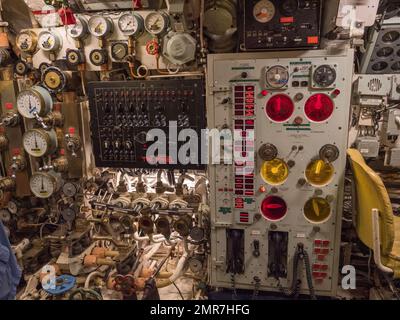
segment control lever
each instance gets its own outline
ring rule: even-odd
[[[259,240],[254,240],[253,243],[253,256],[255,257],[259,257],[260,255],[260,251],[259,249],[260,245]]]
[[[1,119],[0,126],[11,127],[13,127],[19,124],[19,120],[20,120],[18,113],[14,112],[7,112],[5,116]]]
[[[41,127],[45,130],[49,130],[51,128],[45,124],[45,120],[41,117],[39,115],[37,112],[34,112],[33,114],[35,118]]]
[[[232,229],[227,231],[227,268],[226,273],[239,274],[244,272],[244,230]]]
[[[12,163],[10,167],[11,171],[11,176],[14,180],[16,177],[16,173],[19,172],[23,171],[26,167],[26,162],[24,157],[20,155],[17,155],[12,157]]]
[[[66,146],[67,150],[71,152],[71,154],[73,157],[77,157],[77,151],[80,150],[81,146],[82,146],[80,137],[74,133],[74,129],[73,131],[71,127],[69,133],[65,135],[66,142]]]

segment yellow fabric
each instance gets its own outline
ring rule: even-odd
[[[350,149],[346,152],[350,158],[353,171],[356,191],[356,231],[361,241],[370,248],[373,249],[373,243],[372,222],[371,211],[374,207],[379,210],[380,218],[381,253],[383,257],[389,256],[391,252],[396,254],[392,256],[400,257],[400,242],[400,222],[396,229],[398,229],[395,242],[395,229],[394,222],[396,218],[396,225],[399,220],[393,215],[391,202],[386,189],[381,179],[365,162],[359,151],[355,149]],[[396,243],[396,247],[392,248],[394,243]],[[400,260],[399,265],[400,268]]]

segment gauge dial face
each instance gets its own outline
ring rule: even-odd
[[[26,118],[31,119],[35,118],[35,114],[37,114],[41,115],[43,112],[44,107],[44,103],[41,98],[39,94],[32,90],[26,90],[21,92],[18,96],[17,101],[17,107],[18,111],[22,116]]]
[[[322,65],[317,68],[316,68],[314,72],[313,79],[315,83],[316,84],[321,87],[327,87],[333,84],[336,80],[337,75],[335,69],[332,67],[328,65]]]
[[[55,134],[53,134],[42,129],[33,129],[26,131],[23,137],[23,145],[26,152],[30,155],[34,157],[42,157],[47,154],[54,149],[55,142],[54,139]]]
[[[381,58],[386,57],[387,57],[393,54],[394,50],[393,48],[389,47],[384,47],[380,49],[379,49],[376,54],[377,56]]]
[[[30,31],[23,31],[17,36],[16,40],[16,44],[19,49],[23,52],[31,53],[35,51],[37,44],[37,36],[34,32]]]
[[[30,188],[32,192],[36,197],[41,198],[49,198],[56,190],[56,185],[57,185],[55,177],[47,173],[34,173],[31,178],[30,181]]]
[[[9,211],[10,210],[5,209],[1,209],[0,212],[0,221],[4,223],[8,223],[11,219],[11,215]]]
[[[68,182],[63,185],[62,190],[65,196],[72,197],[76,195],[78,191],[78,190],[77,186],[74,183]]]
[[[10,212],[10,213],[15,214],[18,212],[18,208],[17,204],[13,201],[9,201],[7,205],[7,207]]]
[[[67,29],[67,33],[71,38],[76,39],[84,39],[88,34],[88,28],[86,20],[81,17],[77,17],[79,18],[76,18],[76,23],[73,25],[69,25]]]
[[[111,50],[112,56],[114,60],[123,60],[128,54],[128,47],[126,43],[121,42],[117,42],[112,45]]]
[[[266,74],[266,77],[267,85],[272,88],[281,88],[285,86],[288,83],[289,79],[289,74],[288,69],[282,66],[274,66],[270,68],[269,68]]]
[[[382,71],[388,67],[388,63],[384,61],[379,61],[372,65],[372,70],[378,72],[378,71]]]
[[[276,9],[274,5],[271,1],[267,0],[262,0],[255,4],[255,5],[253,9],[253,15],[256,20],[260,23],[266,23],[272,20],[275,15]]]
[[[397,41],[400,37],[400,33],[396,31],[392,30],[394,31],[389,31],[382,36],[382,41],[386,43],[391,43]]]
[[[145,27],[147,31],[151,34],[156,35],[158,35],[166,31],[168,27],[168,19],[166,16],[159,12],[152,12],[146,16],[145,21]]]
[[[48,31],[44,31],[39,35],[39,39],[38,41],[40,49],[47,52],[52,51],[56,51],[60,48],[61,44],[61,40],[59,36],[53,33]]]
[[[67,81],[65,74],[59,69],[55,67],[49,67],[43,72],[42,77],[42,81],[45,86],[49,91],[54,92],[58,92],[64,89],[66,85]]]
[[[89,19],[88,25],[90,33],[94,36],[99,37],[104,37],[112,32],[112,24],[107,18],[100,16],[94,16]]]
[[[138,35],[142,33],[144,24],[143,19],[140,15],[136,14],[127,13],[125,14],[124,14],[119,18],[118,23],[119,28],[124,34],[129,35]]]
[[[100,66],[105,64],[108,62],[108,58],[107,51],[106,51],[103,49],[95,49],[91,51],[89,57],[92,64],[96,66]]]

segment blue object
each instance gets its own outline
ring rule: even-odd
[[[16,295],[16,290],[20,280],[22,272],[18,265],[16,258],[12,250],[8,237],[6,233],[3,225],[0,220],[0,300],[14,300]]]
[[[63,294],[68,291],[72,289],[75,285],[76,280],[74,276],[68,275],[65,275],[67,274],[56,277],[56,287],[53,289],[43,289],[48,293],[54,295],[58,295]]]

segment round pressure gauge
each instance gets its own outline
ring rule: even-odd
[[[11,218],[11,214],[10,214],[9,210],[5,209],[1,209],[0,212],[0,221],[4,223],[6,223],[10,222]]]
[[[18,111],[22,116],[26,118],[31,119],[35,118],[35,115],[43,116],[52,110],[53,103],[52,98],[49,92],[45,89],[39,86],[35,86],[31,88],[20,92],[17,98],[17,107]]]
[[[16,44],[19,50],[26,53],[32,53],[36,50],[38,39],[37,35],[33,31],[27,30],[20,33],[19,33],[16,39]]]
[[[39,36],[38,43],[40,48],[44,51],[49,52],[54,52],[60,49],[60,48],[62,44],[62,40],[60,36],[53,32],[49,31],[44,31],[39,34]]]
[[[66,53],[66,57],[67,63],[71,66],[77,66],[85,63],[85,56],[82,51],[74,49],[67,49]]]
[[[109,36],[113,31],[113,22],[108,18],[104,17],[100,15],[95,15],[90,18],[88,22],[88,27],[91,34],[96,37],[100,38]]]
[[[108,63],[108,55],[106,50],[102,49],[95,49],[90,52],[89,57],[91,63],[96,66],[100,66],[104,65]]]
[[[89,33],[88,28],[87,22],[84,18],[80,17],[76,17],[76,23],[73,25],[69,25],[67,28],[67,33],[70,37],[74,39],[81,40],[87,37]]]
[[[266,75],[266,80],[268,87],[273,88],[281,88],[285,86],[288,83],[289,79],[289,73],[287,69],[283,66],[277,65],[279,66],[274,66],[268,69]]]
[[[120,61],[124,59],[128,54],[128,46],[126,43],[122,42],[116,42],[112,44],[111,49],[111,55],[114,60]]]
[[[44,70],[42,74],[42,79],[41,79],[44,86],[51,92],[57,92],[61,91],[65,88],[67,83],[67,79],[66,74],[59,69],[59,68],[52,66]]]
[[[122,15],[121,15],[118,21],[118,26],[121,31],[126,35],[131,36],[139,36],[143,33],[144,27],[144,20],[141,15],[140,15],[136,13],[126,13]]]
[[[38,172],[33,174],[30,180],[30,188],[32,192],[36,197],[41,198],[48,198],[56,192],[58,188],[58,183],[57,178],[53,175],[49,173]]]
[[[53,153],[57,148],[58,143],[57,142],[57,138],[56,134],[54,130],[47,131],[43,129],[31,129],[26,131],[23,137],[23,146],[26,152],[30,155],[34,157],[42,157],[49,154]]]
[[[145,26],[145,28],[150,34],[155,35],[159,35],[166,32],[169,26],[169,16],[162,12],[150,12],[146,17],[144,22]]]
[[[262,0],[258,2],[254,5],[253,11],[253,15],[256,21],[260,23],[266,23],[272,20],[275,15],[276,9],[274,5],[271,1],[267,0]]]
[[[316,84],[321,87],[328,87],[333,84],[336,80],[337,74],[336,76],[336,72],[334,68],[328,65],[322,65],[318,67],[317,67],[314,72],[313,79],[315,83]]]

